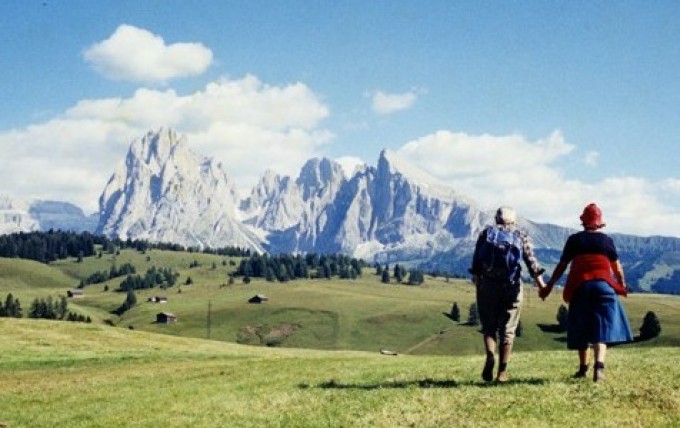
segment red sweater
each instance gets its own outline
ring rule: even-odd
[[[578,255],[573,258],[565,287],[563,291],[563,300],[568,303],[576,290],[585,282],[591,280],[604,280],[614,289],[617,294],[627,296],[627,291],[613,276],[611,261],[605,255],[597,254],[583,254]]]

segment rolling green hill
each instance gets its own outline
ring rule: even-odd
[[[123,277],[85,287],[85,297],[69,300],[69,309],[91,317],[96,325],[107,321],[117,326],[177,336],[201,338],[255,345],[336,350],[356,350],[375,351],[382,348],[410,354],[450,355],[482,354],[482,343],[478,328],[466,325],[469,306],[474,300],[474,289],[468,281],[428,277],[422,287],[381,283],[373,269],[365,269],[361,278],[355,280],[315,279],[277,283],[255,279],[248,285],[238,278],[233,285],[228,285],[228,274],[235,269],[239,260],[208,254],[151,250],[144,253],[124,249],[121,253],[85,258],[81,264],[71,258],[47,265],[16,259],[0,259],[0,299],[10,292],[20,298],[25,312],[33,298],[61,295],[94,272],[107,271],[112,265],[133,264],[141,275],[151,266],[175,269],[179,274],[177,285],[166,289],[156,288],[136,291],[137,305],[120,317],[111,314],[125,299],[125,293],[115,292]],[[526,288],[521,333],[516,346],[517,351],[564,350],[564,334],[551,332],[561,300],[559,295],[553,295],[545,302],[539,300],[533,290]],[[638,330],[647,311],[654,311],[661,321],[662,333],[657,339],[622,346],[628,348],[680,345],[680,297],[650,294],[634,294],[623,300],[634,332]],[[155,323],[158,312],[174,313],[180,321],[168,325]],[[447,316],[454,301],[459,305],[462,323],[453,322]],[[262,304],[249,304],[247,299],[256,294],[264,294],[270,299]],[[166,296],[169,303],[159,304],[146,301],[153,296]],[[185,285],[189,277],[193,285]]]
[[[594,384],[590,379],[571,379],[576,363],[575,353],[559,350],[514,353],[510,368],[511,380],[508,384],[483,383],[479,378],[483,356],[388,356],[373,352],[332,351],[255,347],[201,339],[183,338],[92,324],[1,318],[0,327],[0,425],[15,428],[133,426],[137,427],[294,426],[392,427],[397,426],[437,427],[448,426],[572,427],[589,426],[680,426],[680,347],[633,348],[620,346],[609,350],[606,382]]]

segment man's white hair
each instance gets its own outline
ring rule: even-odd
[[[517,214],[515,210],[511,207],[507,206],[502,206],[498,208],[495,216],[495,220],[497,224],[510,225],[515,224],[517,219]]]

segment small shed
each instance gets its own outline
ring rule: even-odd
[[[149,301],[147,302],[158,303],[167,303],[168,299],[167,297],[161,296],[152,296],[147,299]]]
[[[259,304],[265,302],[269,300],[268,297],[265,296],[260,294],[256,294],[256,295],[252,297],[247,301],[250,303]]]
[[[156,322],[160,324],[169,324],[177,322],[177,316],[171,313],[166,312],[162,312],[157,314],[156,318]]]
[[[74,288],[67,291],[67,297],[72,298],[77,298],[84,297],[84,289],[78,288]]]

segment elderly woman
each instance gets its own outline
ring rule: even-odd
[[[563,293],[563,300],[569,304],[567,328],[567,348],[578,350],[580,366],[574,377],[579,378],[586,376],[588,369],[588,346],[592,343],[595,362],[593,380],[599,382],[604,380],[605,361],[607,344],[633,341],[632,333],[624,310],[618,299],[617,295],[627,296],[627,289],[621,264],[613,240],[600,230],[605,226],[600,208],[592,202],[584,210],[580,217],[584,230],[570,236],[565,245],[559,262],[545,288],[539,291],[541,298],[546,297],[571,263],[571,267]]]

